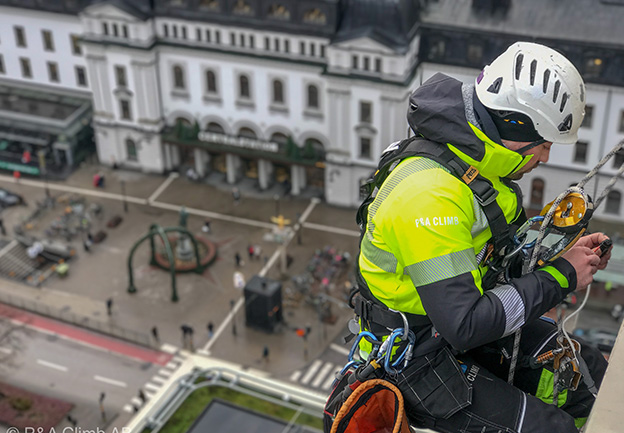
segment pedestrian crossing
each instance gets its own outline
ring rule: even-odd
[[[322,391],[329,391],[337,373],[341,370],[342,366],[331,362],[327,362],[317,359],[307,366],[306,370],[296,370],[290,375],[289,380],[292,382]]]
[[[128,413],[136,413],[146,401],[153,398],[179,366],[186,360],[186,356],[180,353],[177,353],[166,366],[158,370],[158,372],[147,382],[143,386],[141,390],[145,399],[145,401],[143,401],[140,394],[138,394],[132,398],[128,404],[124,405],[123,410]]]

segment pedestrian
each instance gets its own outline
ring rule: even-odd
[[[207,326],[209,339],[212,339],[213,335],[213,330],[214,326],[212,322],[208,322]]]
[[[548,160],[552,142],[576,144],[585,109],[585,87],[581,76],[570,61],[555,50],[536,43],[518,42],[484,68],[473,85],[436,73],[410,95],[407,120],[415,136],[388,147],[369,186],[375,185],[375,194],[365,198],[356,218],[365,233],[360,242],[358,277],[360,291],[351,302],[361,320],[361,331],[372,331],[380,340],[389,333],[380,330],[400,328],[404,317],[416,337],[414,354],[395,384],[404,397],[406,413],[411,420],[427,419],[438,431],[518,431],[538,433],[578,431],[590,413],[595,397],[587,385],[561,388],[559,404],[553,405],[553,364],[529,365],[528,357],[541,356],[557,348],[557,325],[539,318],[574,290],[585,290],[597,269],[605,269],[610,256],[590,252],[608,237],[598,232],[580,238],[563,256],[523,276],[523,260],[508,259],[503,252],[513,246],[514,229],[526,220],[515,181]],[[584,344],[582,356],[597,387],[601,383],[608,364],[598,350]],[[513,344],[522,328],[519,346]],[[513,370],[516,358],[518,347],[521,355]]]
[[[107,314],[110,316],[112,315],[112,310],[113,300],[112,298],[108,298],[106,301]]]
[[[232,195],[235,207],[236,206],[238,206],[240,201],[240,192],[238,188],[236,187],[235,186],[232,190]]]
[[[139,411],[139,406],[137,406],[137,405],[133,403],[132,405],[133,411],[134,413],[138,413]]]
[[[147,399],[145,394],[143,390],[141,389],[139,389],[138,394],[139,399],[141,400],[142,404],[145,404]]]
[[[88,240],[84,240],[83,243],[83,245],[85,252],[90,252],[89,242]]]
[[[69,423],[74,427],[78,426],[77,425],[77,420],[74,418],[69,414],[68,414],[66,418]]]
[[[255,260],[260,261],[261,253],[261,249],[260,245],[254,245],[253,248],[253,255]]]
[[[157,344],[160,344],[159,332],[157,327],[155,326],[153,326],[151,330],[152,335]]]
[[[253,245],[249,244],[247,248],[249,259],[250,263],[253,259],[254,257],[254,249]]]
[[[241,257],[239,253],[237,251],[234,256],[235,260],[236,267],[240,267],[241,265]]]
[[[2,236],[6,236],[7,233],[5,228],[3,218],[0,218],[0,234],[1,232]]]
[[[262,356],[263,360],[267,363],[269,362],[269,347],[265,345],[263,348]]]
[[[92,245],[94,243],[94,239],[92,234],[90,233],[92,232],[88,232],[87,234],[87,238],[90,244]]]
[[[202,231],[205,233],[210,233],[211,231],[211,221],[208,219],[206,219],[202,228]]]

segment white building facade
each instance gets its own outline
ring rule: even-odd
[[[405,115],[410,92],[439,70],[470,83],[483,65],[523,34],[522,29],[494,27],[481,18],[501,12],[483,10],[479,2],[396,0],[155,0],[61,1],[47,2],[49,10],[36,10],[37,0],[29,0],[19,7],[7,0],[0,0],[0,82],[87,95],[92,98],[93,112],[92,124],[100,163],[159,173],[191,169],[198,177],[217,176],[233,186],[245,178],[253,179],[259,190],[267,190],[278,184],[287,185],[293,195],[316,190],[328,203],[352,207],[360,204],[359,185],[370,176],[384,148],[409,134]],[[540,207],[569,185],[578,181],[624,134],[624,88],[620,82],[592,82],[590,73],[587,88],[588,115],[576,146],[554,146],[549,164],[522,180],[527,207]],[[622,216],[620,187],[618,184],[597,215],[616,222]],[[611,161],[600,173],[597,192],[616,169]],[[624,17],[624,6],[601,4],[613,17]],[[520,14],[534,2],[515,2],[507,14]],[[581,52],[567,39],[563,47],[566,54]],[[588,60],[608,61],[599,49]],[[507,15],[507,20],[522,26],[521,18]],[[611,45],[613,41],[597,39],[596,46]],[[575,63],[588,61],[583,51]],[[624,156],[617,155],[618,168]]]

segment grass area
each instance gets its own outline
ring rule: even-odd
[[[188,397],[166,423],[160,431],[160,433],[186,433],[193,423],[200,415],[210,402],[215,398],[221,399],[242,407],[289,422],[295,414],[295,410],[254,397],[237,391],[232,389],[220,386],[208,386],[196,390]],[[323,423],[321,418],[302,413],[296,420],[296,424],[304,425],[323,430]]]

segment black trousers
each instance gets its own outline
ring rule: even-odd
[[[567,391],[565,403],[559,408],[540,400],[536,395],[552,399],[552,367],[534,369],[527,366],[517,366],[513,387],[507,383],[508,363],[501,358],[501,354],[488,347],[477,349],[454,356],[449,349],[415,359],[397,378],[398,385],[404,395],[406,411],[412,423],[447,433],[569,433],[578,432],[574,419],[587,418],[595,400],[582,380],[576,392]],[[556,328],[552,323],[539,319],[523,327],[520,349],[523,355],[541,354],[556,347]],[[577,339],[582,345],[581,352],[598,387],[602,381],[608,363],[599,351]]]

